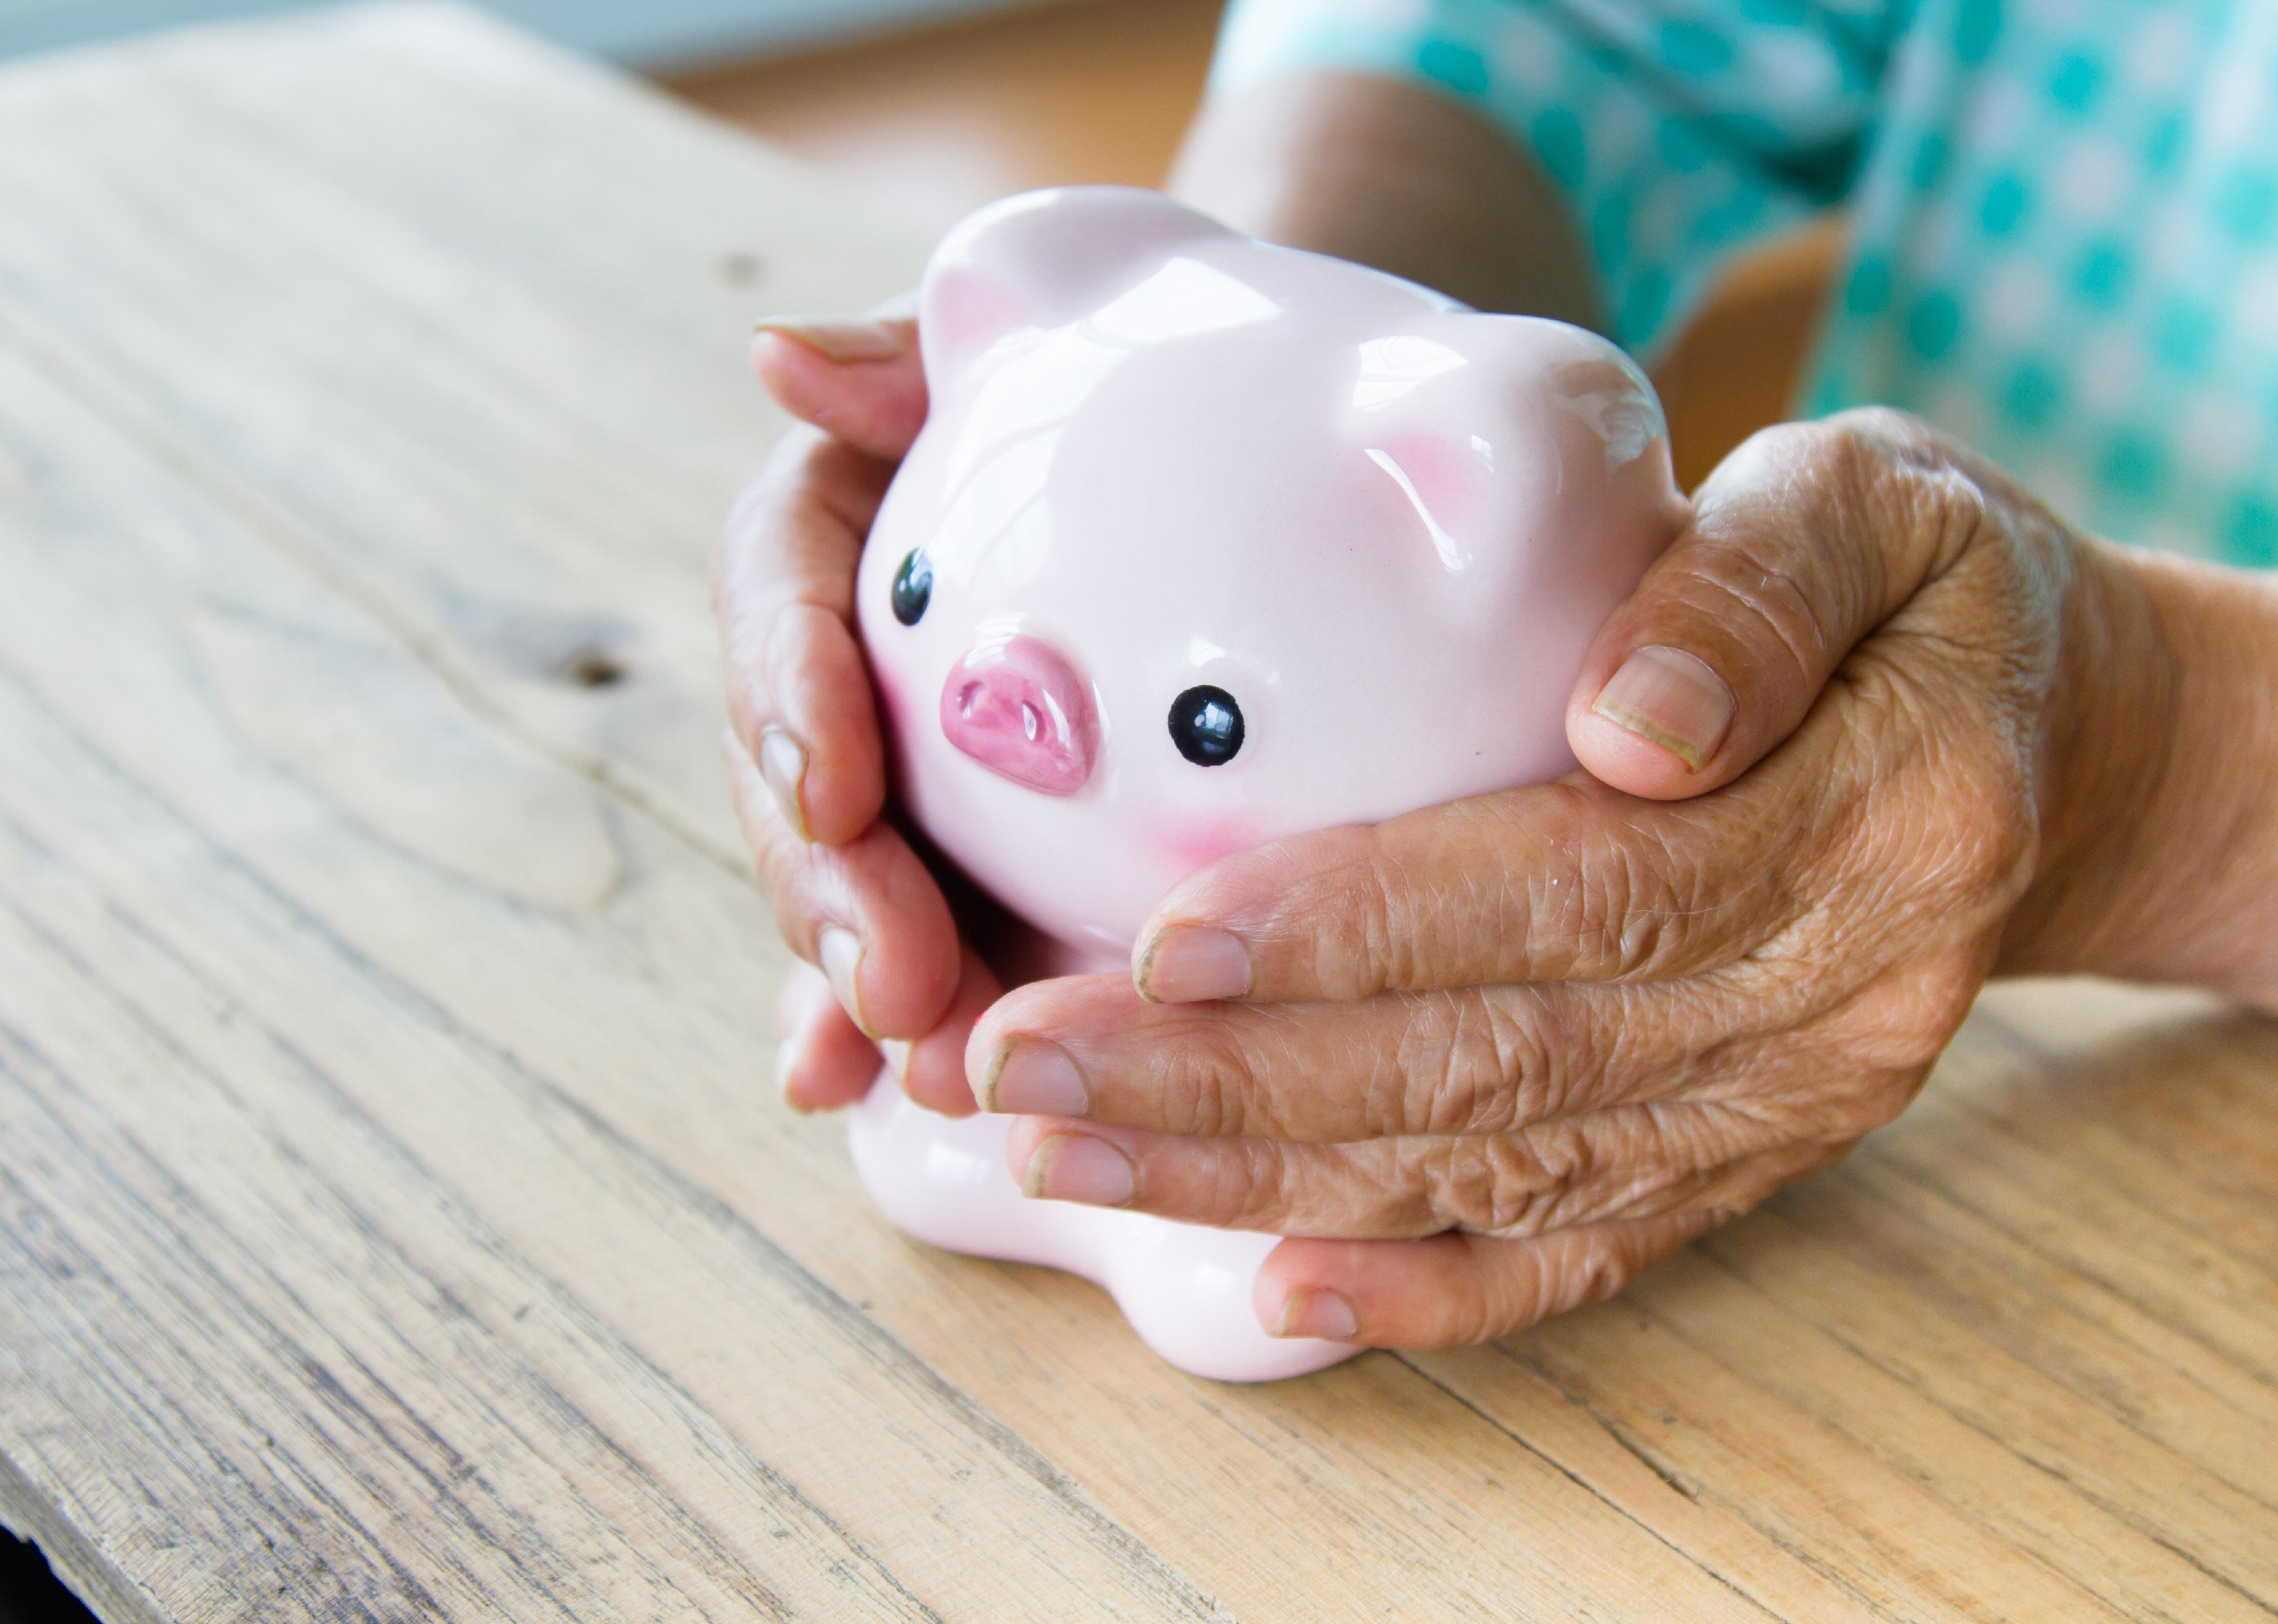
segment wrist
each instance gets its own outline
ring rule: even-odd
[[[2266,1006],[2278,1006],[2278,820],[2269,789],[2278,768],[2278,597],[2265,583],[2234,571],[2076,540],[2077,560],[2063,616],[2063,677],[2052,698],[2041,862],[2004,938],[2000,970],[2014,973],[2094,973],[2125,980],[2198,986]]]

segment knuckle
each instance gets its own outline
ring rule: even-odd
[[[1227,1230],[1257,1230],[1282,1222],[1280,1156],[1273,1142],[1229,1138],[1207,1148],[1205,1155],[1193,1155],[1166,1164],[1154,1157],[1144,1159],[1139,1177],[1139,1205],[1186,1224],[1210,1224]],[[1163,1178],[1166,1169],[1175,1169],[1175,1178]]]
[[[1288,1165],[1280,1146],[1271,1140],[1238,1139],[1216,1142],[1204,1155],[1181,1157],[1176,1196],[1165,1192],[1152,1199],[1171,1201],[1173,1216],[1182,1221],[1207,1223],[1219,1227],[1250,1230],[1284,1225],[1291,1216]],[[1143,1197],[1153,1193],[1157,1177],[1151,1167],[1141,1178]]]
[[[1831,487],[1846,499],[1841,510],[1869,522],[1875,534],[1911,534],[1928,542],[1925,576],[1937,576],[1999,519],[1992,501],[1944,436],[1923,420],[1891,407],[1869,407],[1839,414],[1818,425],[1827,435],[1826,465]]]
[[[1270,1091],[1261,1087],[1261,1078],[1275,1069],[1275,1057],[1263,1055],[1219,1011],[1204,1008],[1155,1033],[1148,1045],[1148,1084],[1163,1132],[1216,1139],[1255,1134],[1280,1137],[1284,1126],[1271,1104]]]
[[[1617,1293],[1635,1272],[1628,1250],[1618,1236],[1599,1229],[1582,1229],[1528,1245],[1524,1267],[1504,1269],[1484,1315],[1479,1341],[1495,1335],[1508,1335]]]
[[[1637,1270],[1633,1252],[1618,1232],[1595,1229],[1580,1231],[1562,1261],[1556,1289],[1550,1294],[1553,1312],[1563,1312],[1610,1299],[1626,1285]]]
[[[759,881],[786,941],[807,957],[817,914],[812,872],[804,855],[790,849],[789,843],[768,836],[757,850]]]
[[[724,734],[722,746],[732,808],[764,889],[770,884],[769,865],[781,856],[777,826],[781,812],[761,779],[748,746],[732,725]]]
[[[1493,1132],[1514,1126],[1522,1117],[1521,1099],[1540,1092],[1549,1064],[1538,1024],[1529,1019],[1524,1004],[1540,1004],[1540,995],[1533,988],[1508,987],[1438,994],[1410,999],[1396,1071],[1402,1085],[1394,1119],[1375,1125],[1378,1132],[1456,1136]]]
[[[769,481],[763,477],[745,485],[731,500],[711,557],[711,580],[715,603],[759,529],[760,516],[768,499]]]
[[[1416,930],[1425,918],[1403,864],[1378,828],[1355,832],[1339,843],[1332,860],[1303,877],[1302,882],[1282,888],[1282,913],[1288,934],[1311,942],[1313,982],[1329,998],[1357,998],[1414,985],[1417,980]],[[1334,928],[1321,928],[1324,918],[1337,921]]]
[[[1941,843],[1949,854],[1945,868],[1947,886],[1964,896],[1990,898],[2004,909],[2023,892],[2037,863],[2039,839],[2034,787],[2017,755],[2004,749],[1984,753],[1991,758],[1972,770],[1948,775],[1938,794],[1950,808]]]
[[[1880,980],[1855,995],[1836,1015],[1832,1036],[1836,1048],[1856,1068],[1873,1075],[1921,1077],[1933,1064],[1967,1017],[1982,980],[1981,949],[1952,950]]]
[[[1634,868],[1621,848],[1594,854],[1581,865],[1572,896],[1573,917],[1569,922],[1569,935],[1580,950],[1580,958],[1618,974],[1633,973],[1638,966],[1634,954],[1650,950],[1640,920],[1632,920]]]
[[[1412,1237],[1432,1233],[1435,1226],[1412,1181],[1397,1175],[1398,1157],[1379,1146],[1300,1146],[1266,1139],[1227,1140],[1227,1153],[1218,1159],[1222,1187],[1204,1209],[1212,1222],[1234,1228],[1274,1230],[1289,1234],[1387,1237]]]
[[[1818,1137],[1823,1144],[1847,1146],[1896,1119],[1911,1102],[1920,1086],[1933,1056],[1923,1056],[1919,1064],[1905,1064],[1869,1072],[1851,1093],[1846,1105],[1832,1113],[1826,1131]]]
[[[1816,692],[1821,667],[1831,657],[1852,613],[1839,601],[1851,583],[1825,566],[1826,555],[1816,549],[1799,548],[1792,534],[1768,530],[1754,533],[1750,543],[1710,555],[1707,567],[1695,572],[1701,611],[1714,623],[1724,627],[1756,659],[1771,658],[1778,682],[1801,696]]]
[[[1822,583],[1853,625],[1871,624],[1891,600],[1893,570],[1924,579],[1950,563],[1986,523],[1991,507],[1985,493],[1950,444],[1927,423],[1895,408],[1871,406],[1770,431],[1764,451],[1814,545],[1812,554],[1828,571]],[[1892,538],[1904,538],[1894,553]]]
[[[1626,830],[1621,838],[1602,842],[1582,861],[1572,896],[1569,937],[1577,946],[1581,972],[1586,978],[1621,980],[1646,979],[1682,964],[1701,910],[1694,905],[1700,858],[1681,842],[1657,833]]]
[[[1542,1260],[1529,1254],[1500,1255],[1475,1250],[1472,1254],[1470,1288],[1445,1301],[1435,1340],[1443,1346],[1479,1346],[1525,1329],[1540,1317]]]
[[[1927,1074],[1928,1066],[1902,1060],[1889,1064],[1853,1054],[1813,1066],[1817,1081],[1795,1083],[1779,1097],[1731,1107],[1735,1116],[1747,1119],[1755,1129],[1747,1155],[1740,1159],[1837,1154],[1896,1118],[1908,1106]]]
[[[845,915],[850,881],[831,853],[806,845],[790,830],[771,795],[762,792],[739,797],[743,827],[761,892],[766,896],[781,939],[802,959],[816,959],[816,935],[828,918]]]
[[[1380,835],[1371,835],[1376,859],[1361,866],[1359,875],[1366,985],[1371,992],[1416,986],[1420,980],[1418,930],[1428,923],[1428,911],[1418,907],[1418,891],[1406,867]]]
[[[752,490],[772,492],[814,477],[837,442],[827,431],[808,423],[794,423],[779,437]]]
[[[1416,1153],[1426,1198],[1435,1220],[1445,1226],[1499,1238],[1537,1234],[1563,1221],[1577,1193],[1596,1172],[1596,1157],[1586,1135],[1560,1125],[1543,1133],[1500,1134],[1426,1144]]]
[[[1869,404],[1831,414],[1816,423],[1800,426],[1817,431],[1822,437],[1848,442],[1862,453],[1879,459],[1921,454],[1923,448],[1939,445],[1941,437],[1923,417],[1889,405]]]
[[[1754,1209],[1780,1189],[1842,1159],[1855,1140],[1812,1140],[1778,1147],[1732,1164],[1707,1183],[1686,1216],[1704,1230],[1730,1222]]]
[[[2038,796],[2032,774],[2033,746],[1996,716],[1990,728],[1982,707],[1962,708],[1930,692],[1889,661],[1859,662],[1850,688],[1852,734],[1843,758],[1827,776],[1823,797],[1834,809],[1821,827],[1821,864],[1846,891],[1885,893],[1952,932],[1975,933],[1992,914],[2004,913],[2030,884],[2041,854]]]
[[[1277,1142],[1265,1140],[1233,1140],[1237,1154],[1212,1161],[1219,1170],[1219,1186],[1207,1208],[1231,1213],[1231,1227],[1257,1229],[1280,1222],[1292,1210],[1292,1193],[1289,1163]]]

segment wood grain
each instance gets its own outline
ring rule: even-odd
[[[765,1084],[766,1008],[784,964],[724,812],[703,567],[716,517],[778,427],[742,374],[743,332],[766,308],[851,308],[909,281],[921,246],[850,217],[824,184],[650,95],[449,9],[391,6],[29,65],[0,72],[0,1520],[33,1536],[108,1619],[2257,1619],[2278,1605],[2278,1033],[2202,1003],[2089,987],[2015,987],[1990,995],[1918,1109],[1855,1156],[1608,1304],[1495,1349],[1355,1364],[1263,1391],[1196,1384],[1152,1361],[1088,1285],[908,1246],[860,1201],[835,1125],[790,1117]]]

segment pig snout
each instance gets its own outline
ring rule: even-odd
[[[944,734],[959,750],[1006,779],[1053,797],[1073,795],[1090,778],[1098,734],[1086,681],[1071,660],[1038,637],[1020,635],[981,642],[952,669],[941,692],[940,718]]]

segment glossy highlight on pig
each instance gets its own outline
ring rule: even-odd
[[[1151,192],[1083,187],[1006,199],[960,225],[934,255],[920,298],[930,415],[875,522],[858,582],[860,626],[882,702],[899,803],[950,862],[1049,940],[1051,972],[1124,970],[1138,927],[1173,884],[1214,858],[1285,836],[1556,777],[1571,767],[1563,706],[1587,642],[1684,521],[1659,404],[1640,370],[1606,340],[1556,322],[1478,314],[1417,286],[1339,261],[1255,242]],[[1004,1118],[945,1119],[913,1107],[884,1075],[854,1117],[854,1149],[867,1187],[897,1224],[936,1245],[1074,1269],[1106,1285],[1150,1346],[1190,1371],[1236,1381],[1296,1374],[1349,1354],[1340,1345],[1268,1338],[1250,1308],[1249,1285],[1275,1239],[1022,1198],[1003,1163]]]

